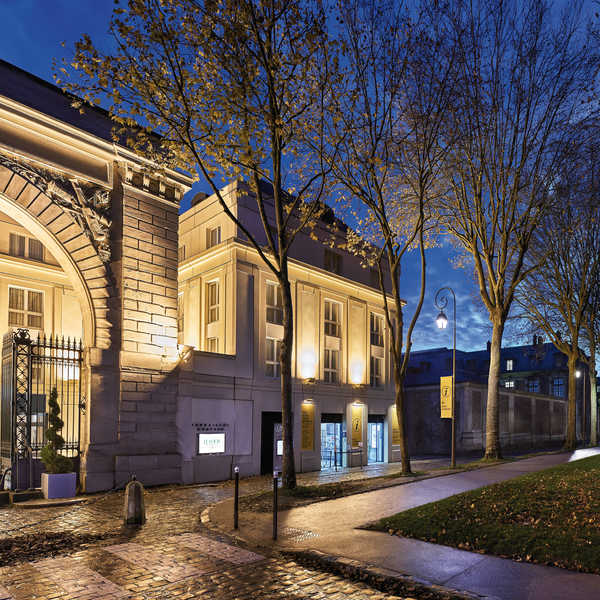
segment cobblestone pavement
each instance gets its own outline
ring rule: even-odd
[[[41,538],[47,535],[68,534],[76,540],[71,550],[54,551],[51,546],[42,555],[36,554],[35,560],[23,561],[2,557],[5,566],[0,567],[0,600],[148,600],[152,599],[259,600],[343,600],[389,600],[399,597],[379,592],[363,584],[350,582],[337,576],[310,569],[276,556],[264,556],[254,551],[235,546],[229,538],[205,529],[200,520],[201,510],[231,494],[231,484],[149,490],[146,495],[147,523],[139,528],[121,527],[123,492],[90,498],[90,503],[77,506],[36,509],[9,508],[0,510],[0,538],[19,544],[23,536]],[[262,490],[269,482],[269,478],[251,478],[242,484],[245,491]],[[77,544],[77,536],[86,534],[106,537],[91,543]]]

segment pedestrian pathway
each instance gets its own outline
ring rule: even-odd
[[[280,513],[280,546],[318,550],[330,554],[360,561],[433,583],[490,597],[511,600],[538,600],[593,598],[600,596],[600,576],[576,573],[560,569],[512,561],[356,528],[369,522],[427,503],[436,501],[455,494],[600,453],[600,449],[545,455],[471,471],[467,471],[305,506]],[[271,526],[270,514],[243,513],[240,518],[240,535],[254,543],[270,544]],[[226,527],[231,527],[231,508],[225,501],[213,510],[214,519]]]

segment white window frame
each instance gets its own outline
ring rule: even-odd
[[[324,332],[326,336],[332,337],[341,338],[342,320],[342,303],[333,300],[325,299],[324,302],[323,314],[324,318]],[[334,306],[337,307],[337,319],[334,319]]]
[[[265,350],[265,376],[271,378],[280,378],[280,368],[279,353],[281,340],[276,338],[266,337]]]
[[[8,285],[8,321],[9,327],[32,329],[38,331],[43,331],[44,325],[44,291],[12,285]],[[19,290],[23,292],[23,309],[10,308],[10,299],[11,289]],[[41,300],[41,312],[35,311],[31,311],[29,308],[29,294],[31,293],[40,294]],[[23,324],[19,325],[11,324],[10,312],[17,313],[21,313],[23,316]],[[38,317],[40,318],[40,326],[38,327],[29,325],[29,316]]]
[[[329,383],[339,383],[340,379],[340,373],[341,351],[333,349],[324,349],[324,359],[323,368],[324,382]],[[332,358],[337,355],[337,367],[331,366],[332,362]]]
[[[370,312],[370,340],[371,346],[384,347],[384,318],[383,316],[373,312]],[[374,323],[378,323],[381,329],[373,328]],[[382,343],[377,343],[373,341],[375,336],[377,341]]]
[[[554,377],[552,380],[552,396],[561,398],[565,398],[565,381],[563,377]],[[559,394],[556,393],[559,389],[561,393]]]
[[[383,386],[383,358],[371,355],[370,360],[370,386],[375,388],[379,388]]]
[[[215,353],[219,353],[219,338],[217,337],[208,337],[206,341],[206,344],[207,352]]]
[[[38,262],[45,262],[45,248],[42,242],[36,238],[34,238],[14,232],[9,232],[9,255],[14,257],[25,258]],[[22,248],[23,246],[22,254],[18,253],[12,251],[12,240],[15,238],[22,240]],[[31,246],[32,242],[38,244],[41,251],[41,257],[36,257],[32,256]]]
[[[219,293],[220,293],[218,280],[214,280],[206,283],[206,289],[207,325],[219,321]],[[216,294],[215,302],[211,304],[211,290],[214,288],[216,291],[215,296]]]
[[[513,380],[505,380],[504,385],[505,388],[514,389],[515,387],[515,381]]]
[[[219,224],[218,226],[212,227],[207,228],[206,233],[206,248],[208,249],[216,246],[221,243],[221,227]]]
[[[278,325],[283,325],[283,315],[282,294],[280,285],[270,281],[266,281],[266,288],[265,298],[266,310],[266,322]],[[271,291],[275,304],[271,303],[269,297]],[[273,318],[270,318],[271,314]]]

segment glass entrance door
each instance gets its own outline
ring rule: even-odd
[[[368,422],[368,463],[376,463],[384,461],[384,422]]]
[[[337,469],[342,466],[342,458],[345,447],[345,437],[343,437],[343,423],[339,422],[321,422],[321,470]]]

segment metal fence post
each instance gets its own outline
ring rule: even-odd
[[[273,540],[277,540],[277,520],[278,498],[278,472],[274,470],[273,475],[273,531],[272,536]]]
[[[234,504],[234,529],[238,530],[238,522],[239,500],[239,466],[234,467],[235,477],[235,481]]]

